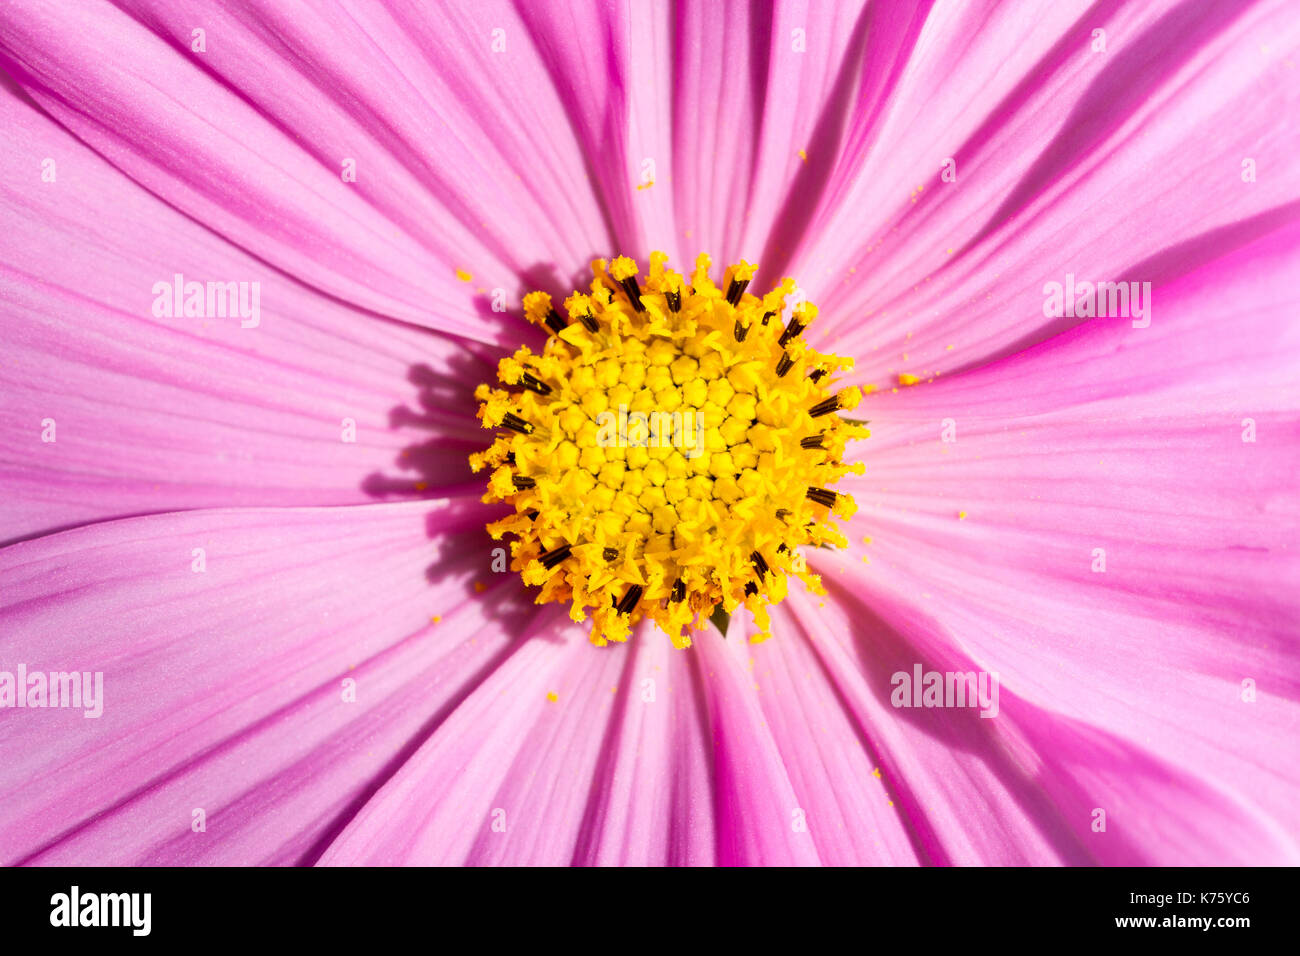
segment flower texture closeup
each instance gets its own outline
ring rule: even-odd
[[[853,500],[825,487],[864,467],[841,464],[846,444],[867,431],[834,413],[858,405],[862,390],[852,386],[830,395],[828,384],[850,361],[809,350],[799,338],[817,312],[811,302],[787,303],[797,287],[788,279],[761,299],[745,293],[755,269],[746,262],[728,269],[720,288],[708,278],[709,256],[701,254],[689,283],[665,266],[663,253],[654,256],[644,289],[630,258],[597,261],[590,295],[574,294],[564,305],[574,322],[566,324],[543,291],[524,298],[529,317],[555,334],[540,357],[524,348],[500,364],[500,379],[522,391],[479,389],[483,425],[506,431],[486,453],[471,458],[475,470],[494,465],[487,501],[508,500],[517,513],[488,527],[495,539],[510,531],[521,538],[512,563],[526,584],[543,586],[538,601],[572,601],[575,622],[593,607],[592,641],[625,640],[641,615],[655,620],[679,646],[690,646],[682,630],[694,617],[700,629],[721,609],[728,616],[742,601],[752,613],[761,638],[771,635],[765,602],[782,600],[785,574],[796,574],[824,594],[797,546],[848,543],[826,517],[853,515]]]
[[[0,864],[142,865],[1295,865],[1300,857],[1300,26],[1293,0],[434,0],[11,0],[0,9]]]

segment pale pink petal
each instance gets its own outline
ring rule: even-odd
[[[0,182],[0,215],[8,225],[0,234],[0,339],[5,349],[0,368],[0,474],[6,498],[0,541],[105,517],[207,506],[336,504],[374,500],[378,493],[467,480],[466,454],[482,446],[485,434],[474,419],[473,386],[492,376],[494,356],[446,338],[367,315],[320,295],[241,252],[136,186],[6,85],[0,91],[6,162],[25,173]],[[177,272],[190,281],[260,283],[258,318],[154,316],[155,283],[171,285]],[[55,181],[41,182],[42,158],[54,158]]]
[[[609,243],[598,203],[583,179],[583,144],[574,139],[552,85],[521,21],[509,5],[375,5],[290,10],[281,4],[131,3],[126,11],[98,2],[71,7],[34,1],[4,8],[0,62],[45,110],[140,183],[232,241],[314,287],[363,308],[483,341],[513,342],[517,323],[500,321],[490,308],[497,287],[517,306],[525,273],[559,267],[564,277]],[[344,181],[344,161],[355,160],[356,181]],[[204,29],[204,52],[193,50],[195,29]],[[506,52],[493,52],[499,29]],[[475,277],[472,283],[457,279],[457,269]]]
[[[734,620],[727,640],[709,630],[694,645],[702,672],[713,739],[714,775],[714,808],[719,845],[717,862],[721,865],[814,865],[820,862],[816,844],[807,825],[806,812],[795,791],[772,730],[766,725],[757,692],[747,668],[748,648],[744,618]]]
[[[649,674],[625,644],[593,649],[582,632],[557,613],[554,632],[535,635],[479,687],[338,838],[320,861],[332,865],[453,864],[553,865],[571,862],[609,863],[622,859],[729,865],[751,863],[813,864],[818,858],[809,834],[794,827],[799,807],[742,665],[743,641],[707,634],[685,660]],[[664,714],[648,718],[658,728],[670,721],[677,746],[670,752],[662,740],[640,757],[617,750],[619,744],[646,738],[628,712],[637,707],[660,708]],[[645,701],[644,674],[654,680],[653,701]],[[634,772],[642,783],[634,789],[618,772]],[[643,626],[640,640],[667,640]],[[710,765],[706,768],[699,740],[708,739]],[[668,824],[669,838],[653,824]]]
[[[1029,15],[1021,5],[979,2],[936,6],[880,116],[862,115],[790,270],[820,306],[836,348],[855,355],[869,380],[887,384],[899,372],[921,375],[949,371],[1024,347],[1076,321],[1045,318],[1043,284],[1073,275],[1093,281],[1127,278],[1153,282],[1156,290],[1213,255],[1245,243],[1296,214],[1300,167],[1290,159],[1300,147],[1300,128],[1277,120],[1300,109],[1300,89],[1291,79],[1300,41],[1300,25],[1288,3],[1121,3],[1104,10],[1081,3],[1046,3]],[[944,182],[939,173],[949,157],[956,161],[956,182]],[[1106,30],[1106,52],[1092,52],[1093,29]],[[1256,181],[1243,181],[1243,162],[1251,159]]]
[[[620,692],[606,734],[595,779],[601,781],[588,804],[572,862],[578,865],[708,865],[716,860],[716,835],[712,802],[712,748],[702,696],[701,677],[692,654],[679,651],[660,633],[642,626],[630,649],[619,682]]]
[[[749,648],[749,668],[766,723],[771,730],[801,809],[801,824],[809,830],[821,862],[828,865],[912,865],[927,858],[916,831],[924,822],[910,820],[882,776],[876,726],[858,720],[845,704],[854,689],[852,676],[845,678],[824,662],[826,635],[824,625],[815,613],[794,614],[787,604],[773,610],[773,625],[780,637]]]
[[[559,608],[549,608],[542,626],[474,690],[389,782],[366,805],[320,859],[332,865],[566,864],[577,850],[587,801],[607,783],[596,776],[629,645],[595,649]]]
[[[478,598],[473,583],[487,580],[489,546],[479,509],[446,501],[343,508],[205,511],[106,522],[0,550],[0,573],[7,582],[0,603],[0,670],[103,672],[102,717],[86,718],[82,709],[0,709],[0,804],[0,859],[7,863],[154,864],[311,862],[332,836],[510,647],[511,637],[532,613],[513,576],[491,576],[513,596]],[[193,829],[194,810],[204,811],[206,831]],[[349,681],[355,682],[355,703],[348,700]]]

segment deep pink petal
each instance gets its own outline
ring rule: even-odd
[[[876,435],[864,445],[868,475],[847,481],[864,511],[855,523],[872,541],[854,544],[844,564],[855,592],[909,640],[952,643],[1029,705],[1056,713],[1059,742],[1025,722],[1024,739],[1053,767],[1076,760],[1066,790],[1130,764],[1139,783],[1158,775],[1153,767],[1176,767],[1196,781],[1171,785],[1168,800],[1186,817],[1209,799],[1219,817],[1231,805],[1260,832],[1297,832],[1297,767],[1293,727],[1300,716],[1300,515],[1293,489],[1300,458],[1300,340],[1294,321],[1300,260],[1300,232],[1290,226],[1168,286],[1148,329],[1113,320],[1095,321],[1021,354],[971,372],[874,397],[864,405]],[[1176,826],[1129,829],[1127,851],[1158,863],[1184,858],[1169,834],[1193,828],[1185,819]],[[1241,838],[1239,854],[1214,844],[1225,860],[1293,859],[1293,842],[1277,836],[1270,856],[1256,839]],[[1242,694],[1246,680],[1256,683],[1258,700]],[[946,424],[955,429],[956,441],[943,441]],[[1133,790],[1129,802],[1152,799]]]

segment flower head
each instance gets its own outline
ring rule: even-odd
[[[813,303],[795,300],[795,281],[788,279],[760,298],[747,292],[755,268],[744,261],[727,269],[720,287],[709,278],[710,258],[702,253],[689,280],[665,267],[667,256],[655,253],[643,285],[631,258],[594,262],[590,295],[576,293],[566,301],[567,323],[543,292],[525,297],[528,318],[553,333],[540,356],[524,348],[500,362],[499,379],[519,392],[479,387],[480,421],[502,433],[487,451],[471,457],[474,469],[493,468],[485,501],[508,501],[516,513],[488,527],[494,538],[516,534],[512,567],[541,591],[537,600],[571,602],[574,622],[592,615],[591,641],[627,640],[631,625],[644,616],[657,622],[680,648],[691,644],[683,629],[693,620],[699,629],[720,609],[728,614],[743,603],[758,621],[757,641],[771,635],[765,605],[783,600],[788,574],[823,592],[799,550],[804,546],[847,545],[830,516],[851,517],[853,498],[830,489],[844,475],[864,468],[842,463],[848,442],[867,435],[866,429],[835,414],[858,405],[862,390],[836,384],[853,361],[813,351],[800,337],[817,315]]]

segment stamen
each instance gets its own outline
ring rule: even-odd
[[[738,305],[749,283],[749,279],[741,280],[733,279],[728,288],[726,294],[726,301],[734,307]]]
[[[539,560],[547,570],[551,570],[571,556],[572,550],[571,545],[565,544],[539,556]]]
[[[643,588],[638,585],[632,585],[617,606],[617,610],[619,614],[630,614],[635,608],[639,602],[643,593]]]
[[[836,493],[828,490],[816,487],[809,487],[805,495],[810,499],[829,508],[834,506],[837,497]]]
[[[791,341],[802,333],[806,327],[796,319],[792,319],[790,323],[782,334],[778,341],[778,345],[784,348]]]
[[[524,373],[519,384],[528,389],[542,395],[550,395],[554,390],[547,384],[529,373]]]
[[[818,352],[798,340],[817,313],[812,303],[798,302],[787,327],[780,322],[798,286],[790,278],[760,297],[748,291],[756,267],[744,262],[729,267],[717,286],[710,278],[710,259],[702,255],[688,278],[665,267],[667,257],[655,252],[645,273],[628,257],[594,261],[591,291],[568,296],[561,314],[545,292],[529,293],[524,302],[527,318],[551,333],[540,356],[523,347],[499,363],[499,378],[512,387],[476,389],[483,427],[499,430],[489,448],[470,457],[472,468],[492,471],[484,501],[513,504],[513,513],[488,527],[493,537],[518,536],[510,548],[525,584],[538,589],[537,602],[572,602],[571,618],[589,621],[593,644],[628,640],[640,619],[651,618],[680,648],[691,644],[690,628],[724,627],[742,604],[753,616],[757,641],[769,635],[768,606],[785,598],[789,579],[799,578],[817,594],[825,591],[799,558],[802,547],[846,546],[835,522],[853,515],[853,499],[828,489],[852,468],[837,461],[847,441],[865,436],[865,427],[829,413],[857,405],[862,393],[850,385],[832,397],[825,381],[853,367],[850,360]],[[808,416],[824,419],[820,433],[808,428]]]
[[[638,312],[644,312],[645,308],[642,302],[640,288],[638,283],[635,277],[630,277],[625,279],[620,283],[634,308]]]
[[[525,435],[531,434],[534,430],[534,426],[518,417],[512,413],[506,413],[503,418],[501,424],[505,427],[509,429]]]

